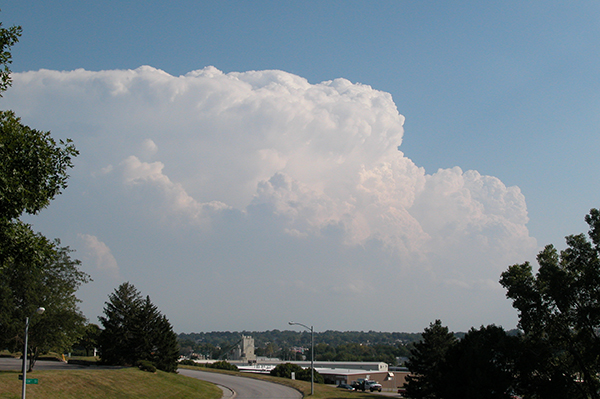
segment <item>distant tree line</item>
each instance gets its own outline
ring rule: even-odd
[[[315,359],[325,361],[382,361],[395,366],[397,357],[408,357],[413,343],[419,341],[421,337],[421,333],[388,332],[327,331],[323,332],[315,332]],[[249,335],[255,340],[255,355],[288,360],[301,360],[310,353],[301,354],[292,348],[310,348],[310,334],[305,332],[272,330],[262,332],[254,331],[230,332],[184,333],[177,335],[182,355],[187,355],[193,352],[211,359],[227,358],[225,351],[239,340],[241,335]]]

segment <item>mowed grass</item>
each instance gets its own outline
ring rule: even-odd
[[[222,397],[222,391],[214,385],[198,380],[171,373],[160,372],[152,373],[141,371],[135,368],[123,368],[125,369],[102,370],[81,369],[73,370],[36,370],[27,374],[28,378],[38,378],[39,384],[27,384],[27,399],[129,399],[138,398],[155,399],[182,398],[199,399],[217,399]],[[19,372],[0,372],[0,399],[21,399],[22,380],[18,380]]]

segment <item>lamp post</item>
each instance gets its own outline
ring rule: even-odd
[[[22,371],[23,375],[22,386],[22,393],[21,398],[24,399],[26,398],[26,391],[27,369],[27,361],[28,335],[29,321],[29,317],[26,317],[25,324],[25,330],[24,347],[23,358]],[[42,314],[46,309],[40,306],[36,311],[37,314]]]
[[[311,332],[311,396],[314,395],[314,330],[313,325],[309,327],[301,323],[294,322],[290,321],[288,325],[297,325],[301,326],[305,328]]]

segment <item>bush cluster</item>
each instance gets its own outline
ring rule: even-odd
[[[224,361],[218,361],[211,364],[206,364],[206,367],[210,368],[226,370],[234,371],[238,371],[238,367],[228,362],[223,360]]]
[[[280,377],[291,379],[292,371],[295,375],[295,379],[305,381],[311,381],[311,368],[304,369],[297,364],[293,364],[288,362],[288,363],[279,364],[275,368],[271,370],[270,375]],[[324,378],[315,369],[314,374],[314,382],[319,383],[324,383]]]
[[[140,370],[154,373],[157,369],[154,363],[150,361],[146,360],[137,360],[136,365]]]

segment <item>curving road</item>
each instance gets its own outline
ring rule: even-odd
[[[265,381],[249,378],[235,376],[224,374],[186,369],[178,369],[179,374],[190,377],[199,379],[213,383],[223,387],[229,388],[230,391],[222,388],[224,392],[224,397],[234,397],[238,399],[301,399],[303,394],[289,387]]]

